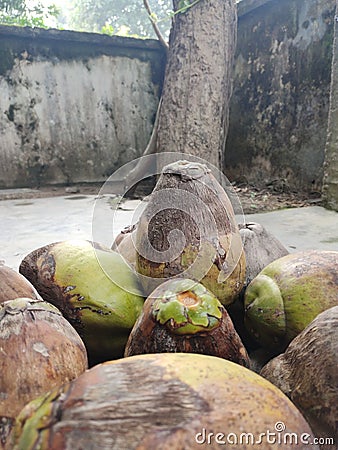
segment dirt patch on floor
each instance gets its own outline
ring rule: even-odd
[[[321,205],[322,200],[321,198],[321,194],[317,192],[312,193],[311,195],[289,191],[276,192],[273,188],[259,189],[253,186],[240,186],[234,185],[234,189],[240,200],[244,213],[248,214],[252,213],[265,212],[289,208],[296,208],[314,205]]]
[[[288,190],[277,191],[275,186],[270,186],[264,189],[259,189],[255,186],[239,184],[234,184],[233,188],[240,201],[245,214],[265,212],[288,208],[303,207],[313,205],[321,205],[321,200],[320,193],[316,192],[310,194],[299,193]],[[0,200],[42,198],[60,196],[64,197],[77,195],[86,196],[99,194],[102,184],[79,184],[70,186],[47,186],[36,189],[30,189],[26,188],[18,189],[0,190]],[[146,188],[142,188],[130,193],[129,198],[141,198],[147,195],[152,191],[149,186]]]

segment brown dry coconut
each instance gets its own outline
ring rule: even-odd
[[[12,450],[35,450],[38,446],[39,450],[90,449],[113,450],[147,450],[152,449],[171,450],[217,449],[221,446],[239,448],[243,450],[281,448],[285,450],[319,450],[317,445],[309,446],[313,436],[310,427],[292,402],[278,389],[259,375],[239,365],[223,359],[206,355],[182,353],[164,353],[134,356],[98,365],[87,371],[74,381],[27,405],[17,419],[13,435]],[[274,435],[275,445],[270,443]],[[290,432],[293,439],[290,444]],[[267,431],[271,433],[268,440]]]
[[[249,222],[247,223],[238,225],[243,244],[246,260],[246,285],[248,285],[252,279],[256,277],[268,264],[290,253],[288,251],[281,242],[260,224],[255,222]]]
[[[21,274],[17,272],[9,267],[5,265],[0,265],[0,304],[6,301],[12,300],[23,297],[25,298],[40,299],[41,301],[41,298],[31,283]]]
[[[336,444],[338,443],[338,431],[337,427],[338,421],[338,305],[319,314],[289,345],[284,353],[276,357],[266,364],[261,371],[261,375],[266,378],[282,390],[302,412],[317,436],[322,438],[327,437],[334,439]],[[332,444],[321,448],[335,448]]]
[[[137,224],[133,224],[123,229],[116,238],[111,248],[114,252],[115,251],[120,254],[127,262],[131,267],[136,268],[136,249],[134,244],[136,237]]]
[[[245,257],[239,231],[231,202],[227,194],[206,165],[185,161],[178,161],[164,167],[160,177],[139,220],[136,233],[136,246],[137,250],[136,263],[137,271],[143,276],[142,283],[147,296],[166,279],[176,277],[192,279],[201,283],[209,290],[225,305],[233,302],[242,290],[245,280]]]
[[[51,389],[73,380],[87,369],[87,356],[85,347],[79,335],[55,307],[43,301],[24,298],[14,299],[0,304],[0,422],[3,426],[0,440],[5,441],[12,421],[25,405],[33,399],[47,392]]]

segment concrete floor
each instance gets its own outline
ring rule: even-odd
[[[73,196],[30,199],[4,200],[0,201],[0,259],[12,268],[17,269],[23,257],[33,250],[44,245],[54,242],[69,239],[83,239],[94,240],[110,247],[117,233],[126,226],[136,221],[145,204],[135,200],[124,201],[116,210],[117,200],[110,196],[100,197],[89,195],[71,195]],[[338,213],[317,206],[289,209],[272,212],[246,215],[245,222],[259,222],[280,240],[290,252],[311,249],[334,250],[338,251]],[[243,221],[243,217],[238,220]]]

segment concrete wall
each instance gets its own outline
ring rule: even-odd
[[[141,154],[150,134],[162,85],[165,60],[164,52],[157,42],[62,31],[0,27],[0,187],[35,186],[49,184],[104,181],[117,167]],[[332,40],[335,0],[242,0],[238,6],[238,34],[234,76],[234,88],[230,111],[230,122],[225,159],[225,172],[230,180],[241,180],[262,186],[271,183],[278,189],[299,189],[308,192],[321,189],[327,125],[332,51]]]
[[[323,178],[323,191],[322,189],[324,203],[327,208],[338,211],[338,22],[337,16],[334,25],[333,53],[331,79],[330,100],[328,120],[328,129],[327,140],[325,150],[324,177]]]
[[[143,41],[75,32],[0,27],[0,187],[37,186],[45,184],[54,184],[104,181],[117,167],[141,154],[149,138],[161,90],[164,63],[164,55],[157,41]]]
[[[247,181],[256,185],[264,186],[271,183],[278,189],[321,190],[328,114],[332,51],[333,26],[335,11],[335,0],[243,0],[239,5],[238,40],[235,68],[234,89],[230,112],[230,123],[226,151],[226,173],[230,179]]]

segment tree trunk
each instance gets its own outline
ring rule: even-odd
[[[326,207],[338,211],[338,128],[338,41],[338,24],[337,20],[338,6],[338,0],[336,1],[336,13],[334,27],[333,55],[332,62],[331,83],[330,104],[328,124],[328,133],[325,154],[324,174],[323,183],[323,196]]]
[[[232,71],[236,40],[237,18],[235,0],[201,0],[185,12],[175,15],[170,35],[168,59],[162,96],[162,103],[160,108],[156,148],[156,152],[179,152],[195,155],[204,159],[222,170],[223,166],[223,157],[228,126],[229,104],[232,87]],[[178,10],[182,2],[178,0],[173,0],[174,11]]]
[[[159,106],[152,135],[143,156],[155,153],[176,152],[194,155],[207,161],[222,172],[223,168],[224,152],[228,126],[229,106],[232,89],[232,74],[237,32],[237,10],[235,0],[197,0],[184,12],[177,13],[174,17],[170,34],[168,56],[162,96]],[[134,169],[125,177],[125,188],[133,192],[139,180],[160,172],[166,160],[162,155],[156,166],[156,158],[141,158]],[[174,11],[178,11],[183,0],[173,0]],[[168,162],[172,163],[174,159],[170,158]]]

